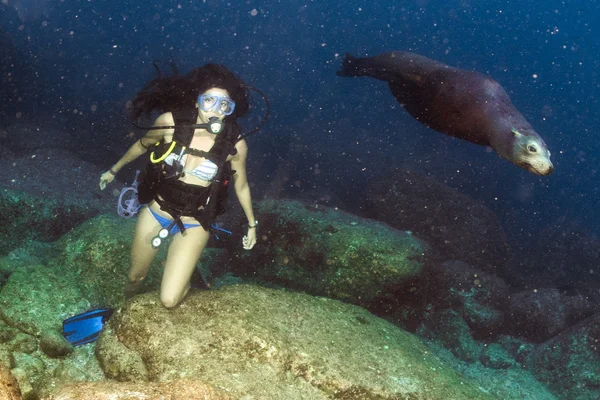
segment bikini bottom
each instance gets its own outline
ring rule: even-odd
[[[172,221],[171,219],[163,217],[155,212],[150,208],[148,207],[149,210],[162,227],[166,229],[171,225]],[[173,235],[181,231],[180,230],[176,223],[171,229],[169,233],[171,235]],[[196,227],[201,226],[200,224],[196,224],[190,223],[192,224],[184,224],[184,229],[187,229]]]

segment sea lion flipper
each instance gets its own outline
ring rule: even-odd
[[[336,72],[337,76],[344,77],[356,77],[367,76],[384,81],[391,82],[389,81],[401,82],[408,84],[420,83],[423,78],[418,69],[411,66],[409,69],[403,70],[400,68],[405,66],[397,60],[395,55],[392,52],[384,57],[374,57],[358,58],[353,56],[347,52],[341,62],[341,69]]]
[[[371,60],[368,58],[358,58],[353,56],[349,53],[346,53],[341,63],[341,69],[336,72],[337,76],[344,77],[352,77],[369,76],[373,76],[374,70]]]
[[[360,58],[354,57],[347,52],[341,62],[341,69],[335,73],[341,77],[356,77],[367,76],[385,81],[389,81],[395,78],[396,72],[392,69],[391,69],[386,65],[377,61],[372,58]]]

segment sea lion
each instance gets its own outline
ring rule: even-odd
[[[412,116],[425,125],[437,131],[477,144],[493,148],[499,155],[518,166],[538,175],[549,175],[554,169],[547,146],[543,140],[511,102],[508,95],[498,82],[481,73],[454,68],[420,55],[408,52],[391,52],[368,58],[356,58],[347,53],[343,60],[341,70],[337,72],[338,76],[347,77],[368,76],[388,82],[389,88],[398,101]]]

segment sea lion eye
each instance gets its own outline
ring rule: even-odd
[[[528,146],[528,151],[532,153],[536,153],[537,152],[537,148],[535,146],[531,145]]]

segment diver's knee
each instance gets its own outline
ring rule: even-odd
[[[147,271],[141,271],[130,270],[128,277],[130,283],[140,283],[145,279],[147,275]]]
[[[166,295],[161,293],[160,298],[161,302],[165,308],[169,308],[168,309],[176,307],[181,301],[181,300],[180,296]]]

